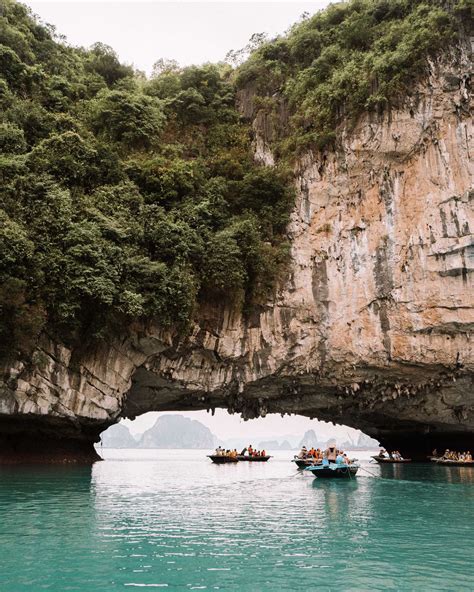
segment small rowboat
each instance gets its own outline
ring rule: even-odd
[[[331,464],[325,466],[321,465],[306,467],[305,471],[306,470],[311,472],[314,477],[321,478],[345,478],[350,479],[356,475],[360,466],[355,464],[349,465],[344,465],[333,463],[329,463]]]
[[[270,455],[262,456],[237,455],[237,460],[241,461],[256,462],[267,462],[271,457]]]
[[[375,460],[377,463],[382,464],[395,464],[408,463],[413,461],[410,459],[395,459],[383,457],[375,456],[370,457]]]
[[[218,464],[236,463],[238,462],[238,458],[229,456],[221,455],[207,455],[211,460],[213,463]]]
[[[307,467],[320,465],[322,461],[318,460],[317,461],[312,459],[300,459],[296,458],[291,461],[296,464],[299,469],[304,469]]]
[[[439,458],[432,460],[437,464],[445,466],[467,467],[474,467],[474,461],[463,461],[457,460],[443,459]]]

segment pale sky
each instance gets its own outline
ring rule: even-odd
[[[263,1],[256,2],[249,0],[238,2],[223,0],[213,2],[140,0],[134,1],[100,0],[57,0],[53,1],[35,0],[24,1],[43,21],[56,26],[58,33],[65,35],[69,44],[87,47],[98,41],[105,43],[113,47],[122,61],[150,74],[153,63],[160,58],[175,59],[182,66],[223,60],[228,51],[244,47],[253,33],[267,33],[270,38],[284,32],[306,12],[312,14],[329,4],[329,0],[316,0],[311,2]],[[232,416],[222,410],[217,410],[214,417],[205,412],[183,413],[187,417],[199,420],[210,428],[212,432],[222,439],[236,437],[272,437],[290,434],[302,434],[309,429],[314,429],[321,440],[333,436],[344,440],[348,437],[357,438],[358,432],[344,426],[337,426],[298,416],[285,416],[273,415],[266,418],[245,422],[237,415]],[[125,421],[133,433],[141,433],[153,425],[160,414],[148,413],[138,418],[133,422]]]
[[[349,439],[357,441],[360,432],[346,426],[336,425],[295,415],[282,417],[279,415],[273,414],[263,418],[245,421],[241,419],[239,415],[231,415],[222,409],[217,409],[214,416],[204,411],[187,412],[151,413],[144,414],[133,421],[127,420],[122,421],[130,430],[132,434],[139,434],[153,426],[159,416],[171,413],[176,413],[199,421],[205,425],[218,437],[224,440],[229,438],[242,437],[247,437],[251,440],[280,438],[291,435],[296,435],[302,438],[305,431],[313,429],[320,440],[326,440],[331,437],[335,437],[339,443]]]
[[[160,58],[176,59],[182,66],[223,60],[228,50],[244,48],[252,34],[265,32],[271,37],[284,32],[306,12],[313,13],[329,4],[329,0],[316,0],[311,2],[263,1],[249,1],[235,2],[220,0],[215,2],[181,1],[166,2],[154,0],[121,1],[113,0],[57,0],[53,1],[35,0],[25,0],[26,4],[45,22],[55,25],[58,32],[65,35],[70,44],[88,47],[98,41],[108,44],[116,50],[121,60],[149,73],[154,62]]]

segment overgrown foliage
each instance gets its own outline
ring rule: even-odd
[[[209,65],[181,69],[173,62],[159,62],[150,81],[120,63],[112,49],[99,43],[87,51],[65,46],[52,29],[39,24],[25,7],[11,0],[0,0],[0,353],[28,351],[43,328],[69,341],[104,335],[115,324],[126,324],[137,319],[155,319],[158,323],[186,328],[198,301],[232,302],[237,306],[252,305],[270,296],[283,269],[287,251],[284,234],[291,202],[288,174],[281,169],[267,170],[253,162],[250,128],[241,121],[235,107],[235,90],[229,79],[230,67]]]
[[[100,43],[87,50],[68,47],[52,28],[40,24],[24,6],[12,0],[0,0],[0,353],[27,352],[43,329],[70,341],[103,336],[116,324],[125,325],[137,319],[153,319],[162,324],[186,329],[198,302],[208,301],[247,306],[265,301],[274,291],[289,256],[285,233],[292,202],[290,175],[283,165],[265,169],[253,159],[251,128],[236,111],[236,88],[250,85],[255,89],[260,107],[272,112],[282,96],[291,111],[290,123],[275,149],[287,157],[310,145],[322,147],[333,140],[338,119],[383,106],[423,70],[427,56],[453,41],[460,22],[472,22],[472,0],[452,0],[450,11],[441,0],[353,0],[333,6],[295,26],[286,36],[267,43],[261,35],[252,37],[252,56],[235,71],[226,64],[181,68],[173,61],[159,60],[150,81],[121,63],[112,49]]]
[[[473,10],[472,0],[352,0],[331,5],[326,9],[292,27],[287,35],[262,44],[238,70],[237,85],[241,87],[251,86],[255,89],[259,106],[269,112],[276,111],[279,99],[283,98],[288,105],[292,116],[274,150],[285,156],[294,155],[309,148],[321,149],[336,140],[335,129],[341,120],[355,120],[362,111],[382,109],[391,101],[409,92],[412,81],[426,70],[427,59],[453,43],[462,28],[472,32]]]

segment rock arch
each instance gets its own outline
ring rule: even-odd
[[[226,408],[249,417],[271,412],[296,413],[344,423],[361,429],[387,446],[412,455],[445,446],[474,448],[474,355],[471,337],[474,325],[472,273],[474,269],[472,131],[469,79],[470,56],[460,64],[436,64],[428,80],[414,90],[406,105],[379,115],[363,116],[353,130],[340,129],[341,145],[337,151],[304,156],[295,170],[298,195],[288,230],[292,259],[289,275],[272,301],[243,314],[237,309],[207,306],[198,311],[191,333],[185,340],[151,326],[133,326],[97,346],[73,350],[43,334],[30,360],[5,360],[0,389],[0,455],[7,459],[49,454],[67,458],[89,458],[98,433],[123,416],[134,416],[148,410]],[[257,145],[268,152],[265,132],[256,122]],[[447,79],[464,81],[454,87]]]

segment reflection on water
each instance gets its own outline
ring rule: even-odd
[[[411,464],[377,465],[374,472],[374,466],[371,464],[369,470],[375,473],[377,468],[380,469],[376,474],[387,479],[440,482],[474,484],[474,472],[473,467],[451,466],[441,465],[434,463],[413,463]]]
[[[91,468],[65,467],[0,469],[0,589],[15,592],[23,590],[125,590],[137,587],[247,591],[294,590],[467,590],[472,588],[474,502],[474,469],[425,465],[378,466],[364,462],[356,480],[323,481],[297,470],[284,452],[266,464],[212,465],[201,452],[177,451],[107,451],[110,459]]]

